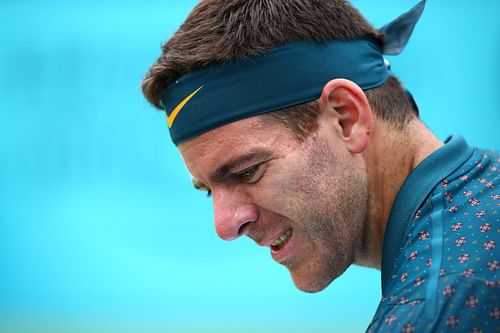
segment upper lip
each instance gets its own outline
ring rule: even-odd
[[[265,240],[256,241],[260,246],[269,247],[273,241],[277,239],[286,232],[289,228],[286,228],[282,229],[278,232],[271,234],[274,236],[264,239]]]

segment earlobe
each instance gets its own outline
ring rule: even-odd
[[[369,104],[366,96],[361,88],[353,82],[345,79],[337,79],[329,81],[324,87],[320,99],[321,105],[326,108],[327,112],[331,112],[336,122],[339,126],[339,134],[349,150],[353,153],[362,153],[366,148],[368,143],[373,121],[373,113]]]

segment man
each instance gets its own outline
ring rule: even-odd
[[[153,105],[166,111],[170,134],[193,178],[194,186],[212,195],[216,232],[226,241],[246,235],[260,245],[269,247],[273,258],[288,268],[296,286],[303,291],[314,292],[322,290],[352,264],[382,269],[383,297],[368,332],[444,332],[452,329],[458,332],[492,332],[500,330],[500,307],[497,299],[499,258],[497,247],[500,211],[500,156],[470,147],[461,137],[453,137],[442,143],[418,120],[418,109],[411,96],[391,73],[382,54],[398,54],[404,47],[423,9],[424,1],[379,31],[373,28],[351,5],[342,0],[205,0],[198,5],[175,34],[163,47],[163,53],[142,82],[144,94]]]

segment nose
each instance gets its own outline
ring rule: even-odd
[[[244,196],[240,195],[235,191],[220,190],[218,191],[215,190],[212,192],[213,196],[214,222],[216,231],[219,237],[225,240],[233,240],[241,236],[246,234],[249,226],[258,219],[258,210],[256,206],[248,201]]]

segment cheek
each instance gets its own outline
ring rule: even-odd
[[[296,198],[294,198],[295,187],[291,180],[293,176],[290,169],[282,167],[281,164],[276,163],[269,167],[259,182],[247,186],[247,192],[251,200],[257,205],[270,212],[281,215],[288,218],[293,218],[295,214],[291,211],[291,207],[295,206]]]
[[[271,187],[274,192],[274,200],[279,200],[280,205],[286,213],[299,220],[312,220],[323,221],[333,220],[344,220],[353,215],[353,210],[362,208],[366,199],[366,180],[362,160],[348,156],[334,156],[321,151],[315,154],[311,154],[304,165],[288,169],[287,173],[282,173]]]
[[[283,216],[291,220],[302,220],[307,207],[311,205],[312,201],[317,200],[318,192],[321,186],[315,177],[311,177],[308,170],[304,168],[296,162],[287,161],[286,167],[276,168],[271,168],[253,190],[253,195],[257,204],[270,211]]]

